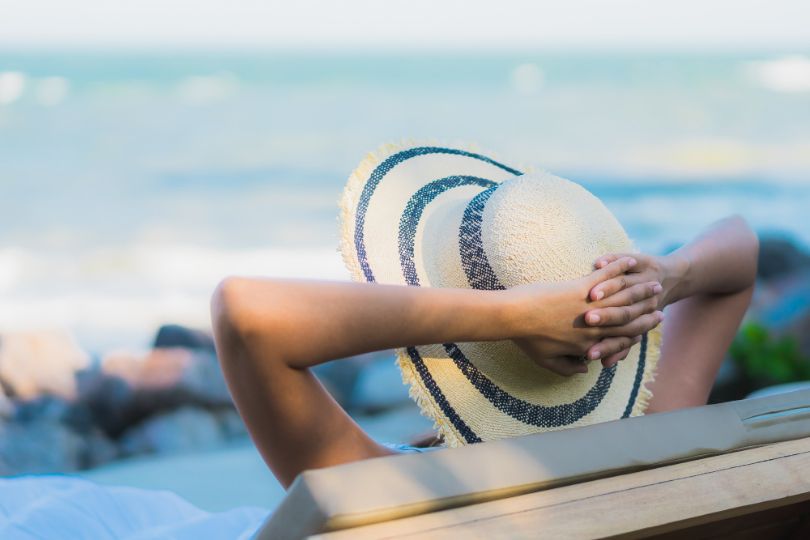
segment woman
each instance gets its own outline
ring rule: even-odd
[[[235,403],[266,463],[286,488],[301,471],[391,454],[395,451],[372,440],[329,395],[308,368],[328,361],[377,350],[433,343],[514,340],[537,364],[560,375],[575,376],[588,370],[587,362],[600,362],[606,369],[621,361],[639,340],[667,316],[656,380],[649,385],[653,395],[646,412],[652,413],[705,404],[718,369],[750,301],[756,273],[758,240],[741,218],[730,218],[717,224],[697,239],[668,256],[606,254],[594,262],[594,271],[587,277],[562,283],[533,283],[502,290],[480,290],[276,279],[226,278],[219,286],[212,299],[212,316],[219,357]]]

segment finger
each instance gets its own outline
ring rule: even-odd
[[[627,348],[620,352],[606,358],[603,358],[602,361],[603,368],[611,368],[618,364],[618,362],[623,360],[630,354],[631,348],[641,342],[643,336],[636,336],[632,339],[632,343],[631,347]]]
[[[586,364],[578,359],[569,357],[549,358],[541,366],[561,376],[569,377],[579,373],[587,373],[588,369]]]
[[[640,284],[618,294],[621,298],[615,301],[611,300],[607,307],[601,307],[590,310],[584,314],[584,322],[590,326],[621,326],[629,323],[640,316],[654,311],[658,308],[661,299],[658,295],[662,290],[661,286],[654,282]]]
[[[600,269],[593,272],[589,277],[590,288],[592,288],[601,283],[621,276],[627,272],[637,264],[636,258],[630,257],[622,257]]]
[[[641,283],[639,280],[643,279],[640,274],[633,272],[629,272],[599,283],[592,288],[589,294],[590,301],[598,301],[609,298],[624,290],[632,287]],[[613,305],[622,305],[617,303]],[[625,302],[627,304],[633,302]]]
[[[647,281],[640,283],[636,283],[634,279],[640,279],[639,274],[630,274],[625,277],[625,288],[615,293],[607,295],[605,299],[594,309],[599,309],[607,307],[616,307],[629,306],[655,296],[663,291],[661,284],[656,281]]]
[[[619,258],[623,256],[619,254],[607,254],[600,257],[594,262],[594,268],[599,269],[604,268],[608,264],[615,261]]]
[[[626,325],[607,327],[604,328],[605,336],[611,337],[628,336],[637,336],[645,334],[660,324],[664,319],[664,313],[660,311],[654,311],[654,312],[642,315]]]
[[[632,283],[635,275],[629,275],[628,280],[629,284],[625,289],[618,292],[607,297],[604,301],[600,303],[597,309],[608,307],[619,307],[631,305],[659,295],[663,289],[659,282],[655,281],[646,281],[642,283]]]
[[[643,315],[649,314],[655,312],[659,304],[659,297],[653,297],[628,306],[603,308],[589,311],[585,315],[586,325],[604,327],[617,326],[624,326],[629,324]]]
[[[600,257],[595,261],[594,266],[597,269],[603,268],[609,264],[615,261],[625,257],[637,258],[637,255],[632,253],[612,253]]]
[[[617,337],[607,338],[597,343],[588,351],[587,355],[588,359],[592,361],[599,360],[610,357],[630,348],[633,344],[634,336],[628,337]]]
[[[612,367],[616,365],[623,360],[628,356],[631,349],[628,348],[607,358],[604,358],[601,360],[603,368],[607,369]]]

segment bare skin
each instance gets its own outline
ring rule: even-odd
[[[587,370],[587,365],[570,358],[586,355],[609,366],[625,357],[631,345],[663,319],[659,309],[670,303],[659,376],[652,389],[656,394],[650,410],[657,411],[703,403],[729,342],[747,306],[756,265],[756,239],[741,220],[729,220],[674,255],[666,257],[608,255],[596,262],[596,271],[584,278],[560,284],[530,284],[500,292],[289,280],[229,278],[221,283],[212,299],[212,316],[219,357],[235,403],[266,463],[285,487],[303,470],[385,455],[392,452],[371,439],[336,403],[308,369],[321,363],[375,350],[434,343],[513,339],[539,365],[568,377]]]
[[[591,293],[591,298],[598,298],[601,290],[606,296],[617,290],[653,279],[659,281],[663,287],[660,307],[666,314],[661,355],[656,380],[648,386],[654,395],[646,414],[701,405],[706,403],[718,370],[751,300],[757,271],[758,239],[741,218],[733,217],[718,223],[694,241],[667,257],[635,256],[640,263],[625,275],[597,286]],[[595,267],[601,268],[621,255],[609,255],[597,260]],[[600,324],[591,321],[592,313],[588,313],[585,320],[592,324]]]

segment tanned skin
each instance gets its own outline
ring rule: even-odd
[[[657,326],[666,317],[658,375],[649,388],[654,393],[647,414],[705,404],[718,369],[750,301],[756,273],[758,240],[741,218],[729,218],[671,255],[660,257],[638,254],[607,254],[596,261],[592,275],[561,284],[533,283],[500,292],[298,280],[227,278],[219,285],[212,299],[212,317],[218,354],[234,401],[267,465],[286,488],[301,471],[391,454],[391,450],[373,441],[330,396],[308,368],[325,362],[377,350],[437,343],[513,339],[536,364],[566,377],[588,372],[588,363],[577,359],[583,357],[608,367],[624,359],[643,334]]]

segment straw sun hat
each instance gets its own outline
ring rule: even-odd
[[[536,281],[557,282],[583,277],[593,271],[593,261],[607,253],[632,251],[632,244],[618,221],[598,199],[576,183],[545,173],[526,174],[483,155],[464,150],[434,146],[388,147],[367,157],[349,178],[341,203],[341,253],[356,281],[419,286],[485,289],[502,289]],[[646,335],[617,366],[605,370],[598,361],[591,363],[587,374],[563,377],[536,365],[512,342],[450,343],[409,347],[398,351],[398,363],[411,394],[426,415],[433,419],[448,445],[453,446],[601,422],[642,414],[651,395],[644,385],[652,379],[659,354],[659,329]]]

